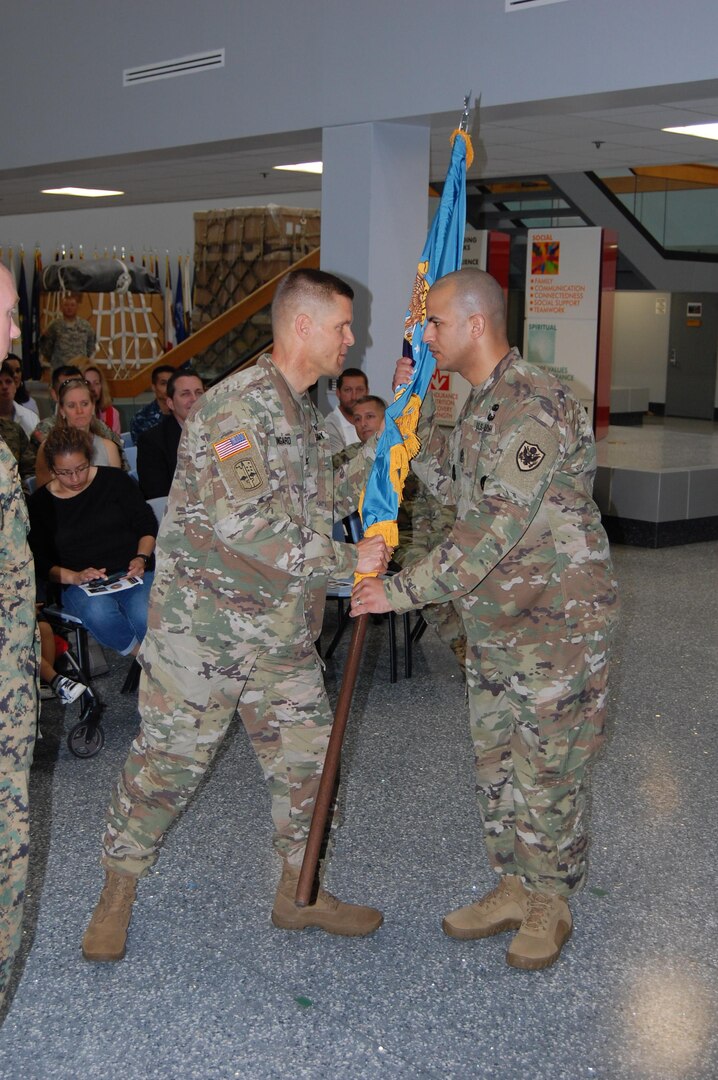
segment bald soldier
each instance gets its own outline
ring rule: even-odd
[[[0,684],[2,688],[0,695],[0,1014],[3,1006],[15,955],[19,948],[29,854],[29,816],[28,781],[36,732],[38,655],[36,636],[34,566],[27,539],[29,523],[15,458],[0,437]],[[12,338],[20,336],[15,313],[18,298],[13,279],[6,267],[0,265],[0,358],[6,358]]]
[[[137,881],[154,864],[163,834],[189,800],[215,754],[237,707],[270,788],[275,848],[284,865],[271,919],[281,929],[319,927],[333,934],[364,935],[377,929],[383,918],[374,908],[342,903],[320,888],[311,904],[300,910],[293,902],[332,721],[315,642],[321,631],[327,576],[384,571],[390,558],[383,540],[365,540],[354,546],[332,541],[332,521],[352,511],[367,468],[362,455],[343,474],[345,491],[334,491],[329,441],[307,390],[321,376],[338,377],[352,342],[352,290],[344,281],[322,271],[308,270],[289,273],[277,290],[272,311],[274,349],[253,368],[229,377],[202,397],[185,422],[173,485],[157,543],[157,563],[147,632],[139,658],[143,668],[139,700],[141,725],[111,801],[104,840],[105,886],[82,943],[87,960],[121,960]]]
[[[491,275],[469,268],[440,279],[428,292],[424,338],[441,369],[461,373],[473,387],[449,441],[430,420],[433,410],[430,397],[422,408],[422,451],[412,465],[438,497],[457,506],[456,522],[444,540],[423,558],[388,581],[364,580],[354,589],[352,613],[405,611],[448,598],[459,599],[467,637],[466,669],[479,805],[490,863],[499,877],[498,885],[477,902],[445,916],[443,928],[453,938],[472,939],[515,929],[506,962],[521,969],[541,969],[555,962],[573,927],[568,900],[583,885],[586,869],[585,791],[587,767],[603,741],[610,639],[618,608],[606,535],[591,495],[595,469],[595,447],[589,419],[580,403],[546,371],[529,364],[507,342],[503,292]],[[410,360],[398,362],[397,382],[408,382]]]

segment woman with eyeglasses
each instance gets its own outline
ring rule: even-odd
[[[71,377],[59,385],[58,392],[58,410],[54,430],[73,428],[87,433],[91,441],[91,464],[95,466],[107,466],[122,468],[120,451],[114,442],[98,434],[94,400],[89,386],[84,377]],[[52,478],[44,442],[39,448],[36,461],[36,476],[38,486],[46,485]]]
[[[31,528],[30,539],[38,580],[60,585],[62,608],[80,618],[99,643],[124,655],[136,653],[146,631],[148,598],[153,575],[148,569],[156,543],[157,521],[135,482],[121,470],[91,464],[92,446],[90,432],[68,425],[55,427],[43,445],[51,478],[47,485],[35,491],[28,501]],[[141,580],[134,588],[89,596],[81,587],[91,582],[98,584],[119,573]]]

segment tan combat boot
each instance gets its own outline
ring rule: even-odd
[[[528,892],[525,917],[518,932],[511,942],[506,957],[507,963],[511,966],[527,970],[539,970],[550,966],[558,959],[563,945],[572,933],[572,917],[566,900],[562,895],[536,892]]]
[[[136,891],[137,876],[122,874],[107,869],[105,883],[98,902],[82,941],[82,953],[86,960],[93,961],[119,961],[124,957],[127,932]]]
[[[299,870],[285,862],[280,882],[276,894],[271,918],[274,925],[282,929],[295,930],[317,927],[331,934],[346,936],[364,936],[372,933],[380,927],[383,921],[383,913],[371,907],[342,902],[320,887],[315,899],[304,908],[297,908],[294,902],[299,876]]]
[[[450,913],[443,919],[442,928],[448,936],[461,939],[477,939],[492,936],[507,930],[520,928],[524,917],[526,901],[529,895],[520,877],[513,875],[502,875],[498,885],[480,900]]]

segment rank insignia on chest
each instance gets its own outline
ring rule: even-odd
[[[525,441],[517,451],[516,460],[519,469],[523,472],[531,471],[538,467],[545,458],[545,453],[537,444],[533,444]]]
[[[477,421],[476,428],[479,433],[489,433],[493,432],[493,424],[490,422],[491,418],[485,421],[481,420]]]
[[[277,435],[276,438],[277,445],[291,445],[292,440],[291,435],[287,434],[282,435]]]
[[[213,449],[219,461],[223,461],[238,453],[246,451],[251,449],[251,444],[244,431],[238,431],[213,444]]]

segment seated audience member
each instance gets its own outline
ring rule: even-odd
[[[76,679],[58,673],[55,668],[57,647],[54,633],[51,626],[43,616],[41,607],[37,616],[37,621],[41,645],[40,675],[41,679],[40,697],[44,698],[54,695],[64,704],[70,704],[78,699],[87,689],[85,685]]]
[[[13,369],[5,360],[0,367],[0,416],[19,424],[23,429],[26,435],[30,438],[38,423],[38,418],[35,413],[23,406],[16,403],[16,395],[17,387]]]
[[[169,365],[161,364],[153,369],[151,377],[155,400],[142,407],[134,416],[130,425],[130,431],[133,442],[136,446],[139,435],[160,423],[163,417],[168,415],[169,410],[167,404],[167,386],[169,379],[176,369]]]
[[[5,362],[12,370],[16,384],[16,391],[15,400],[16,404],[21,405],[33,412],[39,417],[39,408],[36,401],[31,397],[24,382],[22,362],[20,357],[13,353],[9,353]]]
[[[122,468],[122,459],[119,449],[113,441],[98,434],[97,421],[94,415],[94,404],[90,390],[82,376],[68,379],[61,383],[58,390],[58,412],[51,434],[58,429],[72,428],[86,432],[90,438],[92,464],[117,468]],[[47,484],[51,478],[51,469],[46,456],[46,440],[38,450],[36,464],[36,473],[38,485]]]
[[[0,435],[12,453],[17,463],[20,476],[22,482],[23,490],[27,490],[26,481],[35,474],[36,450],[20,425],[12,420],[0,416]]]
[[[54,371],[60,365],[70,363],[75,356],[92,357],[96,347],[96,338],[94,328],[86,321],[77,315],[80,298],[80,293],[66,292],[61,299],[61,316],[53,321],[40,339],[39,346],[40,353]]]
[[[358,441],[356,430],[353,423],[353,407],[358,398],[368,395],[368,382],[365,373],[357,368],[347,368],[338,377],[336,387],[338,405],[326,416],[324,425],[330,440],[330,450],[332,454],[339,452],[342,448]]]
[[[146,499],[168,496],[176,468],[178,447],[185,420],[194,404],[204,394],[204,386],[199,376],[190,371],[174,371],[167,384],[167,403],[170,415],[164,416],[159,424],[140,435],[137,442],[137,470],[140,487]]]
[[[146,631],[148,598],[153,575],[147,569],[154,551],[157,522],[134,481],[117,468],[100,467],[91,464],[92,443],[89,431],[63,424],[50,433],[43,446],[51,477],[49,483],[35,492],[28,501],[30,516],[30,545],[34,555],[38,578],[61,586],[61,606],[80,619],[100,643],[122,654],[136,654]],[[90,596],[80,587],[91,582],[98,583],[119,572],[140,579],[141,583],[130,588]]]
[[[354,457],[371,436],[383,430],[386,405],[383,399],[375,395],[365,395],[357,400],[353,408],[352,416],[358,440],[332,455],[332,459],[334,470],[339,468]]]
[[[95,404],[95,418],[101,421],[117,435],[121,435],[121,418],[118,410],[113,406],[108,384],[104,372],[97,365],[89,365],[82,371],[87,382]]]
[[[87,357],[77,357],[75,363],[58,367],[52,374],[50,386],[50,395],[55,404],[55,411],[53,415],[40,421],[33,434],[33,440],[38,443],[42,443],[54,426],[57,414],[58,398],[58,391],[60,384],[74,377],[82,379],[83,377],[81,368],[90,362]],[[122,438],[101,421],[96,418],[93,430],[104,438],[111,439],[122,452]]]

